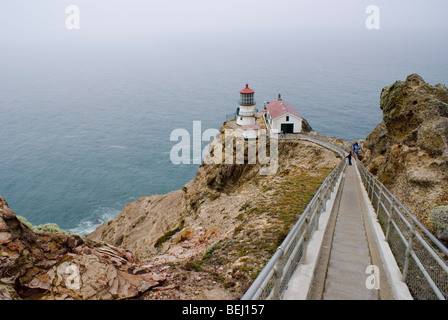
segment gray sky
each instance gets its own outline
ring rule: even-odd
[[[365,29],[365,21],[368,15],[364,12],[368,5],[376,5],[380,8],[381,30],[424,30],[441,31],[446,36],[448,29],[448,1],[443,0],[274,0],[121,0],[0,0],[0,36],[3,40],[26,41],[58,38],[66,36],[68,32],[77,32],[76,36],[93,37],[135,38],[179,34],[237,31],[242,33],[250,31],[283,30],[305,30],[310,33],[321,30],[337,30],[360,31]],[[77,5],[80,10],[80,30],[68,31],[64,25],[68,15],[65,10],[68,5]]]

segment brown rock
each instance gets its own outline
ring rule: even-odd
[[[13,241],[8,243],[6,247],[10,250],[13,251],[20,253],[22,252],[24,248],[22,244],[19,240],[18,241],[17,239]]]
[[[9,231],[9,228],[6,223],[3,219],[3,218],[0,217],[0,232],[5,232]]]
[[[0,223],[5,224],[0,233],[0,299],[18,299],[22,298],[33,299],[122,299],[133,298],[155,286],[166,279],[152,272],[149,268],[142,269],[140,274],[128,274],[127,269],[136,269],[140,267],[139,261],[131,252],[108,245],[101,247],[90,240],[91,247],[87,246],[81,238],[61,233],[55,234],[35,234],[27,227],[22,224],[7,206],[6,201],[0,197],[0,213],[2,217]]]
[[[140,259],[145,259],[157,253],[157,248],[153,246],[157,240],[165,235],[179,226],[179,222],[185,214],[185,194],[180,189],[163,196],[156,195],[149,197],[142,197],[137,201],[127,204],[122,213],[114,220],[97,228],[94,232],[88,235],[88,238],[97,241],[104,241],[113,245],[124,248],[137,254]]]
[[[430,86],[419,75],[411,74],[404,82],[398,81],[392,85],[384,88],[381,93],[380,106],[383,112],[383,120],[366,139],[365,147],[368,151],[363,161],[367,168],[371,172],[391,190],[393,194],[431,230],[432,226],[429,220],[429,214],[434,207],[448,204],[448,89],[443,85]]]
[[[0,245],[6,244],[10,242],[11,240],[11,236],[10,232],[0,232]]]

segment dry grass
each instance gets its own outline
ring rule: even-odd
[[[218,281],[223,281],[225,288],[233,288],[242,294],[256,277],[295,224],[318,189],[323,181],[332,169],[325,168],[306,173],[291,175],[277,183],[270,181],[261,185],[260,197],[244,204],[240,209],[240,213],[236,219],[241,222],[234,230],[232,237],[218,242],[209,247],[203,256],[192,263],[196,269],[213,273]]]

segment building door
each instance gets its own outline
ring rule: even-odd
[[[281,124],[281,131],[283,131],[285,133],[293,133],[294,131],[294,124],[290,123],[291,124]]]

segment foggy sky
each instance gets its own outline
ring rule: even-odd
[[[0,0],[0,38],[4,45],[10,43],[59,39],[75,32],[77,37],[106,37],[118,39],[128,39],[155,36],[228,32],[257,32],[291,30],[304,30],[308,33],[337,30],[360,32],[365,30],[366,7],[372,4],[380,7],[381,31],[398,30],[408,31],[419,30],[438,33],[445,38],[448,30],[448,1],[443,0],[305,0],[149,0]],[[80,10],[81,29],[68,31],[64,24],[68,16],[64,10],[70,5],[77,5]]]

